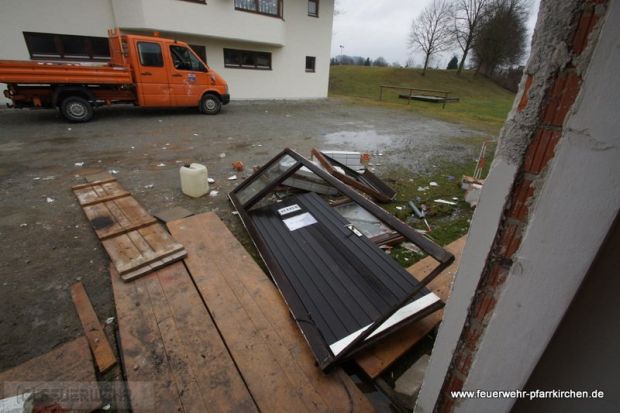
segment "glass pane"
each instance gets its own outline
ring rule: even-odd
[[[290,169],[296,163],[295,159],[288,155],[284,155],[277,160],[259,175],[254,177],[252,182],[251,182],[246,186],[235,192],[242,205],[244,204],[255,195],[277,179],[282,174]]]
[[[336,211],[346,219],[368,238],[371,238],[380,235],[393,233],[394,231],[380,221],[380,220],[365,209],[353,202],[351,203],[340,205],[335,207]]]
[[[178,70],[201,71],[205,71],[205,67],[194,55],[189,49],[181,46],[170,46],[171,54],[172,59],[174,67]]]
[[[316,1],[310,0],[308,2],[308,15],[311,16],[317,16],[318,14],[318,5]]]
[[[262,68],[271,68],[271,55],[268,53],[257,53],[256,58],[256,66]]]
[[[235,7],[240,9],[257,11],[257,0],[235,0]]]
[[[206,51],[206,47],[205,46],[197,45],[189,45],[190,47],[193,51],[203,62],[207,63]]]
[[[89,57],[89,52],[87,51],[86,38],[81,36],[61,36],[61,40],[63,48],[64,53],[63,57],[67,58],[74,57]]]
[[[109,43],[107,38],[103,38],[91,37],[90,40],[94,59],[95,58],[110,58]]]
[[[242,64],[243,66],[256,67],[256,56],[254,53],[250,52],[248,53],[243,53],[242,58]]]
[[[315,62],[316,58],[314,57],[307,56],[306,59],[306,70],[309,71],[314,71],[315,69]]]
[[[28,47],[30,52],[33,57],[37,56],[54,57],[60,57],[60,51],[57,49],[54,37],[54,35],[48,34],[24,33]]]
[[[259,12],[263,13],[277,16],[278,14],[278,1],[280,0],[259,0]]]
[[[160,45],[156,43],[143,42],[139,42],[138,47],[141,65],[145,66],[158,67],[163,67],[163,63],[162,52]]]
[[[228,49],[224,49],[224,55],[225,65],[230,66],[240,66],[241,64],[241,55],[239,51]]]

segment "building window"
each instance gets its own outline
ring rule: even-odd
[[[248,51],[229,49],[224,49],[224,63],[225,67],[234,68],[254,69],[263,70],[269,70],[272,68],[271,63],[271,53],[265,52]]]
[[[163,61],[162,52],[160,44],[156,43],[146,42],[138,42],[138,50],[139,54],[140,62],[142,66],[153,67],[163,67]]]
[[[234,0],[235,9],[240,10],[246,11],[277,17],[282,17],[283,4],[282,0]]]
[[[317,57],[311,56],[306,56],[306,63],[305,68],[306,72],[315,72],[316,58]]]
[[[315,17],[319,17],[319,0],[308,0],[308,16]]]
[[[23,34],[31,59],[73,60],[82,61],[106,61],[110,60],[110,55],[108,39],[104,37],[95,37],[44,33],[24,32]]]
[[[204,63],[207,63],[206,47],[201,45],[192,45],[190,44],[189,46]]]
[[[205,0],[184,0],[182,1],[187,1],[191,2],[198,3],[206,4],[208,2]]]

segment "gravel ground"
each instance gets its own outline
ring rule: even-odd
[[[226,179],[234,173],[230,163],[239,159],[250,169],[265,162],[287,145],[307,156],[311,148],[360,150],[373,152],[378,174],[392,165],[403,165],[413,174],[425,169],[433,159],[454,160],[472,159],[478,147],[467,143],[467,139],[482,134],[456,125],[416,116],[404,111],[368,106],[355,106],[340,100],[331,99],[320,101],[231,103],[216,117],[200,115],[194,110],[151,110],[123,107],[103,108],[97,111],[92,122],[85,124],[67,124],[56,111],[0,110],[0,237],[3,249],[0,267],[0,371],[19,364],[83,333],[70,297],[69,285],[82,280],[101,321],[114,316],[113,296],[107,270],[108,259],[72,194],[71,186],[84,181],[83,175],[101,170],[115,171],[117,179],[150,212],[179,205],[196,213],[214,210],[247,247],[250,243],[236,216],[232,215],[226,194],[244,177],[239,173],[237,182]],[[206,164],[219,196],[191,199],[181,194],[178,168],[189,161]]]

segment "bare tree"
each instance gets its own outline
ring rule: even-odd
[[[455,0],[453,12],[453,32],[454,38],[463,52],[456,74],[460,74],[462,71],[469,52],[472,47],[479,26],[483,18],[490,0]]]
[[[452,43],[452,34],[450,28],[452,11],[450,3],[446,0],[433,0],[412,23],[409,39],[409,47],[421,51],[425,54],[424,66],[422,75],[425,75],[431,57],[435,54],[443,51],[450,47]]]

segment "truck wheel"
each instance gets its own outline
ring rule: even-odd
[[[70,122],[88,122],[93,117],[94,111],[93,107],[88,101],[81,97],[75,96],[69,96],[62,101],[60,109],[63,116]]]
[[[222,105],[220,99],[216,96],[212,94],[205,94],[201,100],[200,107],[201,112],[210,115],[214,115],[219,113]]]

